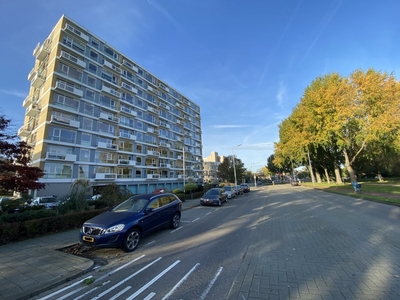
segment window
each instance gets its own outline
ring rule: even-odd
[[[136,145],[135,150],[136,148],[136,153],[142,153],[142,146],[140,145]]]
[[[88,118],[83,118],[82,127],[82,129],[89,130],[93,130],[93,120]]]
[[[104,50],[105,54],[114,59],[118,60],[118,56],[119,57],[117,53],[115,53],[115,51],[109,47],[108,46],[104,46]]]
[[[96,48],[98,49],[99,47],[99,42],[97,40],[93,39],[91,41],[91,45]]]
[[[51,153],[52,155],[56,155],[56,156],[60,155],[63,156],[67,154],[71,154],[73,153],[73,149],[71,148],[60,146],[53,145],[49,145],[47,149],[47,153]]]
[[[99,122],[98,125],[98,131],[104,133],[115,135],[115,126],[113,125],[108,124]]]
[[[45,175],[44,178],[72,178],[72,165],[70,164],[56,163],[45,163],[44,168]]]
[[[89,166],[87,165],[79,165],[78,179],[79,178],[88,178],[89,176]]]
[[[90,104],[85,102],[84,105],[84,109],[83,113],[89,115],[93,116],[94,114],[94,105]]]
[[[62,142],[71,143],[75,143],[76,137],[76,132],[60,128],[54,127],[53,126],[50,130],[49,137],[50,140],[58,141]]]
[[[92,73],[96,74],[97,72],[97,66],[91,63],[89,63],[89,71]]]
[[[86,98],[90,100],[94,100],[95,96],[95,92],[91,90],[87,89],[86,92]]]
[[[96,51],[91,50],[90,53],[90,58],[96,61],[97,63],[98,59],[98,53],[94,52]]]
[[[79,101],[78,101],[67,96],[62,95],[55,93],[54,98],[54,104],[58,106],[61,106],[67,108],[72,109],[77,111],[79,106]]]
[[[88,85],[93,86],[91,87],[96,87],[96,78],[89,76],[88,75],[87,81]]]
[[[87,146],[91,146],[91,139],[92,135],[91,134],[83,133],[82,132],[81,141],[81,145]]]
[[[88,149],[81,149],[80,152],[79,160],[82,161],[89,162],[90,160],[90,150]]]
[[[79,71],[75,68],[69,66],[62,63],[60,63],[59,67],[59,71],[62,73],[66,74],[67,76],[75,79],[79,81],[81,81],[82,77],[82,72]]]

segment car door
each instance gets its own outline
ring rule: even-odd
[[[160,205],[159,201],[159,197],[156,198],[151,200],[151,201],[148,205],[145,212],[146,216],[143,218],[141,223],[143,230],[145,234],[156,229],[160,226],[160,222],[162,224]]]
[[[172,196],[168,195],[165,195],[159,198],[160,208],[160,217],[164,225],[169,223],[171,220],[176,210],[176,205],[172,204],[172,202],[176,199]]]

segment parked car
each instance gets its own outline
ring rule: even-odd
[[[31,206],[43,205],[47,209],[55,209],[60,204],[60,200],[59,202],[56,197],[52,196],[46,196],[44,197],[38,197],[34,199],[31,203]]]
[[[224,186],[223,188],[225,191],[227,195],[227,199],[231,199],[236,196],[236,192],[233,186]]]
[[[243,190],[244,193],[246,193],[250,192],[250,188],[248,184],[244,183],[240,184],[240,186]]]
[[[97,199],[101,198],[102,195],[100,194],[96,194],[98,195],[93,195],[91,198],[91,200],[99,200]]]
[[[243,189],[240,185],[236,185],[234,188],[236,192],[236,195],[243,195],[244,191],[243,193]]]
[[[12,199],[9,197],[0,197],[0,212],[4,211],[3,210],[3,207],[6,206],[6,202],[10,201]]]
[[[227,194],[223,188],[213,188],[209,190],[201,197],[200,202],[201,205],[216,205],[221,206],[222,203],[227,201]]]
[[[80,231],[80,241],[85,244],[96,247],[101,247],[122,248],[125,252],[130,252],[136,249],[140,242],[142,237],[156,230],[168,225],[173,229],[177,228],[180,224],[182,203],[180,199],[175,195],[171,193],[162,193],[156,194],[152,193],[133,196],[123,202],[115,207],[110,211],[103,213],[85,222]]]

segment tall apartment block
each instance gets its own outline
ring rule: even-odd
[[[211,155],[203,159],[203,170],[204,182],[211,183],[209,184],[214,184],[219,183],[218,172],[218,167],[223,160],[224,160],[224,156],[218,156],[218,152],[211,152]]]
[[[89,179],[95,191],[108,184],[113,183],[136,194],[150,192],[157,188],[173,189],[182,188],[184,183],[189,181],[202,182],[202,149],[200,107],[126,56],[66,16],[62,16],[46,40],[34,48],[35,65],[27,77],[31,84],[29,94],[22,104],[26,108],[24,124],[17,133],[32,146],[32,165],[41,168],[46,174],[40,181],[46,183],[46,189],[32,192],[33,196],[52,195],[62,196],[68,194],[72,183],[77,179]]]

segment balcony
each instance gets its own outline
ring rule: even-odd
[[[72,62],[79,66],[83,68],[86,68],[86,62],[64,51],[61,51],[61,53],[59,57],[57,58],[62,59],[64,59],[68,61],[68,62]]]
[[[51,118],[50,122],[55,123],[57,123],[70,126],[77,128],[81,127],[80,126],[80,122],[75,120],[72,120],[71,118],[56,116],[52,115]]]
[[[72,154],[65,154],[57,153],[47,152],[46,155],[46,159],[59,160],[67,161],[71,161],[75,162],[77,157],[76,155]]]
[[[118,146],[115,144],[111,144],[104,142],[98,142],[97,148],[102,148],[112,150],[118,150]]]
[[[68,24],[66,24],[65,29],[69,30],[69,31],[74,33],[77,36],[81,38],[87,42],[89,41],[89,37],[85,34],[78,30],[72,26]]]
[[[147,179],[159,179],[160,177],[160,175],[158,174],[147,174],[146,180]]]
[[[164,163],[160,163],[159,166],[161,168],[171,168],[171,164]]]
[[[153,113],[157,114],[158,112],[158,110],[150,106],[148,106],[147,110]]]
[[[103,85],[101,90],[110,94],[118,98],[121,98],[121,93],[116,91],[116,90],[113,89]]]
[[[121,106],[121,112],[124,112],[134,116],[137,116],[137,112],[128,108]]]
[[[33,52],[33,56],[37,57],[35,58],[41,61],[50,53],[50,50],[48,46],[46,45],[40,45],[40,43],[38,43]],[[46,41],[45,42],[46,44]]]
[[[20,127],[18,131],[18,136],[25,137],[29,136],[29,135],[31,132],[30,126],[26,125],[24,125]]]
[[[103,66],[104,66],[118,73],[121,73],[121,69],[118,67],[114,65],[106,60],[104,60]]]
[[[95,180],[115,180],[117,178],[117,174],[115,173],[96,173],[95,176]]]
[[[123,165],[127,165],[134,166],[136,165],[136,161],[132,160],[122,159],[118,159],[118,164]]]
[[[136,72],[136,73],[138,72],[138,68],[124,59],[123,61],[123,65],[124,65],[130,68]]]
[[[61,81],[57,81],[56,84],[55,88],[58,89],[62,89],[60,90],[66,91],[80,97],[84,96],[83,95],[83,91],[74,87],[74,86],[65,82]]]
[[[26,108],[33,104],[34,103],[33,101],[33,97],[31,96],[27,96],[23,102],[22,106],[25,108]]]
[[[122,87],[126,89],[135,93],[136,95],[138,91],[137,90],[137,89],[128,84],[124,82],[122,82]]]
[[[99,117],[100,119],[104,119],[110,121],[119,123],[117,122],[119,122],[119,118],[115,117],[114,115],[103,112],[100,112],[100,116]]]
[[[34,117],[38,115],[39,114],[39,110],[37,106],[32,104],[33,105],[31,105],[26,109],[26,113],[25,113],[27,116]]]
[[[45,81],[45,77],[41,75],[36,72],[35,72],[31,81],[31,85],[36,88],[40,88],[43,84]]]
[[[136,136],[132,134],[123,132],[119,132],[119,136],[123,138],[131,139],[132,140],[136,140]]]
[[[171,144],[163,142],[161,142],[158,144],[162,147],[171,148]]]
[[[160,154],[160,152],[156,151],[148,150],[147,153],[147,155],[153,156],[157,156],[157,158]]]

